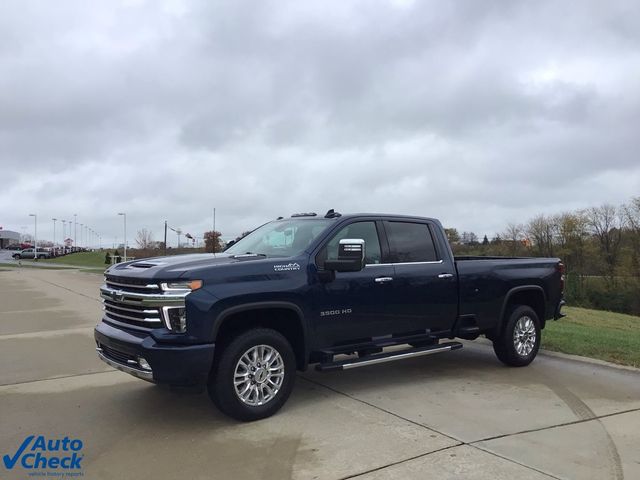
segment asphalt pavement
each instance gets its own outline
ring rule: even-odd
[[[489,346],[466,341],[464,350],[335,373],[301,372],[290,400],[277,416],[250,424],[238,423],[218,413],[205,394],[173,393],[109,368],[97,358],[91,332],[102,311],[97,291],[103,277],[75,270],[15,269],[0,267],[0,455],[8,455],[0,466],[0,478],[31,478],[35,472],[18,464],[9,470],[6,466],[29,435],[80,440],[82,478],[305,479],[425,479],[624,479],[640,478],[640,372],[541,354],[530,367],[517,369],[501,366]],[[41,470],[50,477],[60,469]]]
[[[17,251],[0,249],[0,263],[14,263],[15,261],[12,257],[12,255],[16,253],[16,252]]]

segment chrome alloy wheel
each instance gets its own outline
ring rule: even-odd
[[[513,339],[516,352],[521,356],[528,356],[532,351],[536,342],[536,331],[534,321],[528,316],[521,316],[515,324]]]
[[[282,386],[284,380],[285,370],[284,362],[278,351],[269,345],[256,345],[245,352],[240,358],[236,365],[234,373],[234,385],[236,394],[243,403],[252,406],[261,406],[273,400]]]

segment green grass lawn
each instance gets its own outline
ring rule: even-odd
[[[572,307],[566,307],[562,310],[568,316],[557,321],[548,321],[542,336],[542,348],[550,350],[590,357],[625,365],[640,367],[640,317],[604,311]]]
[[[106,251],[95,251],[93,252],[81,252],[73,253],[63,256],[50,259],[42,259],[35,262],[32,260],[22,260],[23,264],[30,264],[43,263],[63,265],[68,265],[82,267],[87,267],[104,270],[109,266],[104,263],[105,259]]]

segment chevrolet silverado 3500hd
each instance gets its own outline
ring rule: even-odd
[[[509,366],[527,366],[537,354],[546,320],[562,317],[564,268],[558,258],[454,257],[439,220],[412,216],[369,214],[342,215],[331,210],[326,215],[298,214],[262,225],[223,253],[182,255],[139,260],[113,265],[107,270],[101,292],[105,314],[95,329],[98,356],[109,365],[148,381],[175,386],[207,386],[210,397],[222,412],[245,422],[273,415],[286,401],[292,389],[296,370],[305,370],[311,363],[320,371],[341,370],[462,348],[453,338],[474,339],[483,335],[491,340],[498,359]],[[387,351],[391,346],[406,346]]]

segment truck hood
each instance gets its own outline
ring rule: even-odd
[[[201,269],[204,267],[209,267],[256,261],[265,260],[265,257],[257,256],[246,256],[238,257],[222,253],[209,254],[190,254],[148,258],[121,263],[112,266],[106,270],[105,274],[109,275],[138,278],[150,279],[169,280],[187,276],[191,270]]]

